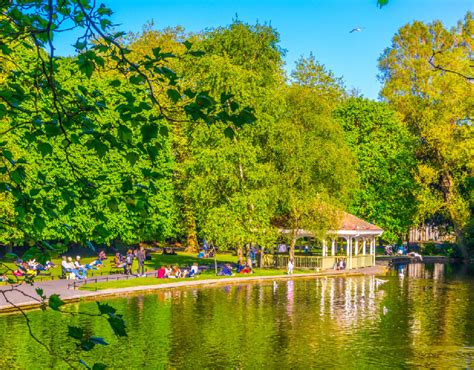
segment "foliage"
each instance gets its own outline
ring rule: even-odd
[[[292,230],[305,229],[322,238],[327,230],[336,227],[340,216],[339,211],[349,199],[351,190],[355,186],[352,155],[345,143],[342,128],[331,116],[334,106],[334,99],[342,99],[343,90],[336,78],[311,57],[307,60],[302,59],[298,62],[296,70],[293,75],[295,81],[286,91],[286,111],[275,131],[274,140],[271,145],[278,174],[279,209],[276,222],[283,228]],[[296,235],[290,235],[292,251],[296,241]]]
[[[464,77],[470,74],[473,43],[474,23],[472,13],[467,13],[463,21],[451,30],[445,29],[439,20],[429,24],[416,21],[401,28],[393,39],[391,47],[387,49],[380,60],[381,78],[384,84],[381,94],[402,117],[403,121],[419,141],[417,153],[418,165],[417,181],[421,189],[416,199],[419,204],[418,223],[437,213],[445,216],[453,222],[464,257],[468,255],[463,242],[462,231],[471,217],[468,199],[468,179],[472,174],[472,154],[473,147],[472,112],[474,108],[474,88],[472,82]]]
[[[374,102],[361,98],[351,98],[336,110],[335,116],[344,128],[346,141],[357,159],[357,175],[359,186],[355,192],[349,210],[356,215],[376,224],[384,229],[383,239],[394,242],[405,235],[412,224],[414,215],[417,210],[416,197],[417,186],[414,178],[416,169],[416,160],[415,155],[416,141],[393,111],[389,109],[386,103]]]

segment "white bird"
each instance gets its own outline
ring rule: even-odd
[[[388,308],[384,306],[383,307],[383,315],[386,315],[388,312]]]
[[[356,27],[352,29],[349,33],[360,32],[362,32],[363,28],[361,27]]]
[[[380,278],[375,278],[376,285],[378,288],[378,286],[383,284],[387,282],[389,280],[378,279]]]

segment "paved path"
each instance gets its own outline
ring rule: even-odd
[[[0,312],[11,312],[17,310],[13,305],[25,308],[35,308],[39,306],[39,298],[35,290],[37,288],[41,288],[46,296],[53,294],[59,294],[64,301],[72,301],[97,297],[127,294],[179,287],[225,284],[252,281],[276,280],[309,277],[336,276],[340,275],[344,276],[357,275],[363,274],[368,275],[380,274],[384,272],[385,268],[381,266],[376,266],[367,268],[339,271],[328,270],[323,272],[291,275],[255,276],[251,275],[247,276],[236,276],[223,279],[194,280],[185,279],[177,281],[170,279],[170,283],[122,288],[101,290],[97,291],[90,291],[74,289],[73,285],[74,281],[68,280],[54,280],[35,283],[31,285],[24,284],[13,290],[11,286],[0,286]],[[103,281],[121,279],[127,279],[126,275],[119,275],[110,275],[91,278],[87,282]],[[151,272],[147,275],[152,280],[154,273]]]

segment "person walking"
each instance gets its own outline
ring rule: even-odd
[[[126,265],[125,272],[128,276],[129,275],[132,273],[132,268],[134,257],[135,257],[132,250],[130,248],[127,252],[126,259]]]
[[[289,275],[293,274],[293,270],[294,266],[293,260],[294,259],[290,258],[288,264],[287,274]]]
[[[136,255],[138,263],[138,267],[137,274],[139,276],[145,277],[145,269],[144,265],[146,258],[146,253],[143,246],[140,246],[139,250],[138,250]],[[140,273],[141,270],[141,275]]]

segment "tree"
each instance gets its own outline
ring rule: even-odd
[[[279,88],[283,82],[282,53],[278,46],[278,34],[271,27],[260,25],[253,26],[234,21],[229,27],[221,27],[199,35],[195,45],[207,53],[198,62],[187,66],[184,78],[191,84],[198,84],[213,95],[222,90],[235,101],[246,106],[252,106],[255,122],[251,125],[243,125],[251,116],[242,115],[231,124],[195,127],[189,130],[189,152],[184,164],[187,174],[187,197],[192,200],[201,237],[214,241],[221,249],[237,247],[240,254],[243,247],[255,243],[268,246],[276,238],[275,231],[270,224],[274,206],[274,169],[266,150],[266,143],[281,110]]]
[[[417,152],[418,166],[417,180],[421,188],[418,198],[420,205],[417,221],[421,222],[425,219],[436,214],[442,214],[452,222],[463,257],[467,259],[467,250],[463,241],[463,230],[471,216],[468,201],[468,179],[472,173],[472,113],[474,109],[474,87],[471,81],[458,74],[470,75],[473,42],[474,24],[472,13],[467,13],[463,21],[451,30],[446,30],[439,21],[428,24],[416,21],[401,28],[392,40],[392,46],[385,51],[380,60],[381,79],[384,84],[381,94],[402,117],[409,130],[417,137],[419,144]],[[460,72],[451,73],[446,70]]]
[[[332,111],[335,107],[334,100],[342,99],[343,89],[339,81],[311,56],[308,60],[301,58],[293,75],[294,82],[286,91],[285,113],[276,128],[272,143],[274,159],[278,173],[279,208],[276,223],[292,231],[290,238],[290,255],[294,255],[298,228],[310,231],[319,238],[323,238],[326,232],[337,224],[340,216],[340,210],[345,207],[356,179],[353,169],[353,158],[345,142],[341,125],[332,118]]]
[[[133,239],[132,228],[143,235],[166,235],[171,227],[166,216],[173,212],[169,194],[170,156],[171,148],[167,139],[168,126],[182,119],[195,124],[225,122],[242,125],[253,120],[249,110],[229,101],[230,97],[219,93],[216,100],[207,92],[192,88],[182,89],[177,75],[167,64],[175,55],[153,47],[152,56],[134,61],[122,33],[115,32],[110,20],[111,10],[88,0],[42,1],[27,1],[0,2],[0,85],[0,132],[2,136],[0,143],[0,200],[8,202],[8,209],[0,214],[0,232],[19,230],[22,238],[32,240],[36,245],[27,252],[28,257],[43,261],[48,258],[48,253],[59,249],[42,238],[56,236],[88,243],[86,238],[107,241],[117,236]],[[79,33],[76,44],[77,55],[72,58],[60,58],[55,55],[56,34],[73,30]],[[117,336],[126,336],[125,323],[115,309],[107,305],[98,304],[99,316],[105,317]],[[97,344],[106,345],[102,338],[92,337],[80,328],[69,326],[69,336],[78,341],[79,348],[90,350]],[[39,288],[37,300],[45,310],[47,303],[51,309],[61,311],[64,303],[56,294],[46,297]],[[183,45],[187,56],[199,58],[199,54],[191,50],[192,43],[184,41]],[[35,340],[53,353],[48,346],[32,335]],[[158,220],[153,214],[157,207],[159,211]],[[104,368],[104,364],[95,364],[93,368]],[[72,367],[70,358],[62,358]],[[151,222],[157,229],[149,228]]]
[[[416,163],[415,154],[417,143],[415,139],[394,112],[390,110],[386,103],[376,102],[361,98],[351,98],[335,110],[335,117],[343,125],[346,141],[357,160],[357,166],[356,171],[359,185],[354,194],[349,210],[356,215],[380,226],[384,229],[384,239],[394,243],[406,234],[412,224],[414,216],[417,210],[416,195],[417,186],[415,181]]]

